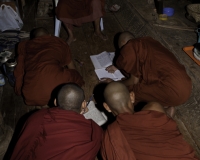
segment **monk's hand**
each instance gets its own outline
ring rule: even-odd
[[[81,111],[80,114],[84,114],[84,113],[88,112],[88,108],[86,107],[82,108],[81,107]]]
[[[113,79],[108,78],[104,77],[106,78],[101,78],[100,81],[101,82],[109,83],[113,81]]]
[[[110,73],[114,73],[117,69],[114,65],[111,65],[107,67],[106,70],[107,71]]]

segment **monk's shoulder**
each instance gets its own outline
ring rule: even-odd
[[[108,134],[111,138],[112,136],[115,137],[116,132],[118,132],[120,128],[118,123],[119,122],[115,121],[113,123],[108,126],[106,132],[105,131],[104,136],[108,136]]]
[[[25,41],[21,41],[18,45],[18,46],[21,45],[21,46],[26,44],[26,43],[30,41],[31,40],[23,40]]]
[[[29,118],[27,120],[27,124],[31,125],[32,124],[36,124],[37,125],[41,123],[42,121],[43,123],[44,115],[49,111],[46,109],[42,109],[40,110],[35,112],[31,114]]]
[[[158,111],[148,110],[144,110],[139,112],[134,113],[134,119],[138,121],[138,123],[139,121],[141,126],[147,126],[151,128],[152,127],[158,127],[167,129],[171,130],[170,129],[176,130],[177,129],[177,125],[175,121],[171,118],[170,118],[164,113]]]
[[[146,42],[146,38],[148,37],[141,37],[139,38],[131,39],[125,44],[121,50],[121,53],[124,54],[131,52],[138,52],[143,48],[145,47],[143,47],[144,45],[142,44]]]
[[[69,51],[70,48],[66,41],[61,38],[53,36],[51,36],[53,41],[58,44],[60,44],[58,45],[62,48],[67,48]]]
[[[152,46],[152,42],[154,45],[154,43],[158,44],[156,43],[160,44],[158,41],[153,38],[149,36],[145,36],[147,37],[143,37],[137,38],[132,40],[132,45],[133,43],[138,46],[140,45],[143,49],[145,47],[143,46],[148,46],[150,43]]]
[[[17,46],[18,50],[25,48],[27,44],[30,40],[26,40],[24,41],[23,41],[19,43],[18,44]]]

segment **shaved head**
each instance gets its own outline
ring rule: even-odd
[[[126,44],[130,39],[134,39],[134,37],[132,33],[128,31],[124,31],[126,32],[122,32],[119,37],[118,43],[119,47],[120,48]]]
[[[49,34],[48,30],[42,27],[38,28],[36,28],[31,31],[31,39],[42,36],[46,35],[50,35]]]
[[[83,102],[85,97],[84,96],[84,92],[78,85],[71,83],[69,83],[65,85],[59,90],[57,98],[57,102],[58,106],[66,110],[72,110],[78,112],[80,112],[80,110],[82,103]]]
[[[117,113],[121,113],[129,108],[131,100],[130,99],[130,94],[126,86],[123,84],[119,82],[113,82],[109,83],[107,87],[106,87],[104,91],[104,95],[105,101],[112,111],[116,111]]]

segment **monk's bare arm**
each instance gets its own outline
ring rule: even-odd
[[[136,84],[139,82],[139,79],[133,75],[131,74],[130,73],[130,77],[126,79],[120,81],[124,84],[124,85],[129,86]],[[119,70],[113,65],[109,66],[105,69],[110,73],[113,73],[117,70]]]
[[[127,78],[119,81],[121,82],[125,85],[127,86],[131,86],[137,84],[139,82],[139,78],[135,77],[134,75],[130,74],[129,78]],[[110,73],[113,73],[117,70],[119,70],[113,65],[109,66],[105,69]],[[112,80],[105,77],[106,78],[104,78],[100,81],[103,81],[108,82],[108,83],[112,81]]]
[[[129,78],[122,80],[121,81],[124,85],[129,86],[131,86],[137,84],[139,82],[139,78],[138,78],[131,74]]]

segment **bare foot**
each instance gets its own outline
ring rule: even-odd
[[[94,35],[99,37],[100,38],[105,41],[109,39],[108,38],[107,35],[105,35],[101,32],[97,33],[94,33]]]
[[[69,37],[67,40],[68,45],[69,45],[73,42],[76,41],[76,38],[72,37]]]
[[[164,107],[165,110],[168,117],[173,119],[175,115],[175,108],[171,106],[169,107]]]
[[[35,106],[35,109],[42,109],[49,108],[49,106],[47,105],[43,105],[45,106]]]

